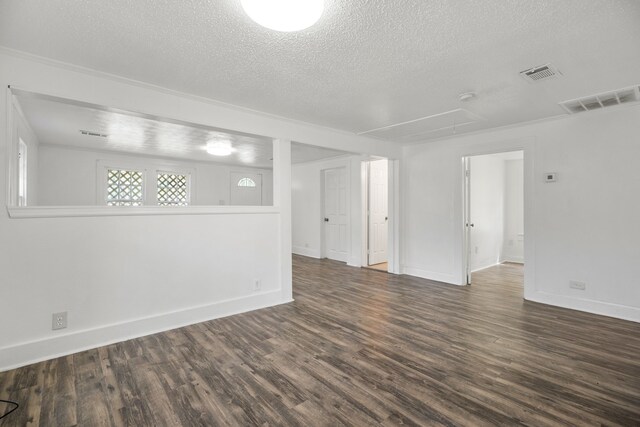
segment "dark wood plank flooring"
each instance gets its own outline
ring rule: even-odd
[[[294,256],[294,303],[211,321],[60,358],[0,374],[0,398],[19,400],[21,408],[0,422],[0,426],[108,426],[289,425],[293,426],[384,425],[525,425],[542,426],[571,425],[640,425],[640,324],[522,301],[522,266],[505,264],[474,274],[472,287],[458,287],[405,276],[398,276],[349,267],[340,263]]]

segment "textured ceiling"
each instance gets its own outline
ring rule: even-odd
[[[459,133],[563,114],[557,102],[640,83],[640,1],[634,0],[432,0],[327,0],[324,15],[316,25],[299,33],[279,33],[257,26],[246,17],[237,0],[46,0],[1,0],[0,5],[0,45],[206,97],[278,115],[358,133],[463,108],[485,119],[459,128],[451,126],[412,139],[435,138],[455,132]],[[550,62],[564,74],[561,78],[532,84],[519,77],[519,71]],[[458,100],[458,93],[475,90],[479,97],[463,105]]]
[[[176,159],[219,163],[252,167],[271,168],[273,155],[271,139],[226,132],[201,126],[179,123],[173,123],[163,120],[116,112],[104,107],[78,105],[72,102],[63,102],[46,97],[24,93],[20,93],[16,97],[27,120],[36,134],[41,144],[59,145],[84,149],[116,152]],[[300,144],[292,144],[292,164],[339,156],[348,153],[340,151]],[[207,142],[213,139],[229,140],[236,151],[228,157],[218,157],[210,155],[205,151]],[[81,134],[80,130],[107,135],[106,138]]]

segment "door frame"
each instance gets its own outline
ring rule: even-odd
[[[390,255],[389,248],[389,231],[390,227],[389,222],[389,212],[391,209],[389,195],[391,193],[389,185],[390,185],[391,181],[388,176],[392,169],[389,165],[390,159],[372,159],[363,162],[363,184],[362,188],[363,196],[363,242],[363,266],[375,265],[370,263],[371,247],[370,249],[371,239],[370,235],[371,227],[370,199],[371,185],[371,162],[381,160],[387,160],[387,220],[386,224],[387,228],[387,264],[389,264],[389,259]]]
[[[460,270],[461,285],[466,285],[469,258],[468,253],[467,231],[465,210],[466,206],[465,158],[482,155],[495,154],[517,151],[523,151],[523,180],[524,186],[523,190],[524,206],[524,257],[525,261],[524,276],[524,299],[530,299],[536,293],[535,278],[535,232],[533,227],[535,214],[533,201],[535,185],[534,170],[534,159],[535,137],[527,137],[516,140],[497,141],[472,147],[463,147],[458,150],[459,168],[457,188],[459,192],[456,201],[456,220],[459,235],[457,252],[461,255]]]
[[[400,212],[400,161],[396,159],[387,158],[388,171],[387,200],[388,211],[387,232],[387,256],[388,272],[394,274],[401,274],[400,261],[400,227],[401,223]],[[361,266],[368,267],[368,233],[369,229],[368,222],[368,215],[367,211],[368,205],[369,162],[373,160],[379,160],[380,158],[368,157],[360,162],[361,190],[361,260]]]
[[[464,242],[463,263],[465,270],[463,275],[464,285],[471,285],[470,256],[470,248],[471,218],[471,183],[470,172],[471,156],[465,156],[462,158],[463,174],[463,212],[464,234]]]

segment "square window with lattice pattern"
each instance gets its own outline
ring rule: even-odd
[[[188,175],[165,172],[158,172],[157,179],[157,201],[159,206],[188,206],[189,202],[189,179]]]
[[[144,201],[143,182],[143,172],[141,171],[118,169],[107,169],[107,176],[106,201],[108,206],[142,206]]]

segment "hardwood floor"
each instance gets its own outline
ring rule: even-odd
[[[21,405],[18,410],[0,422],[0,426],[203,425],[286,425],[299,426],[440,425],[640,425],[640,324],[522,301],[522,266],[503,265],[474,274],[472,287],[458,287],[405,276],[398,276],[349,267],[341,263],[294,256],[294,303],[229,317],[79,353],[0,374],[0,398],[16,399]]]

